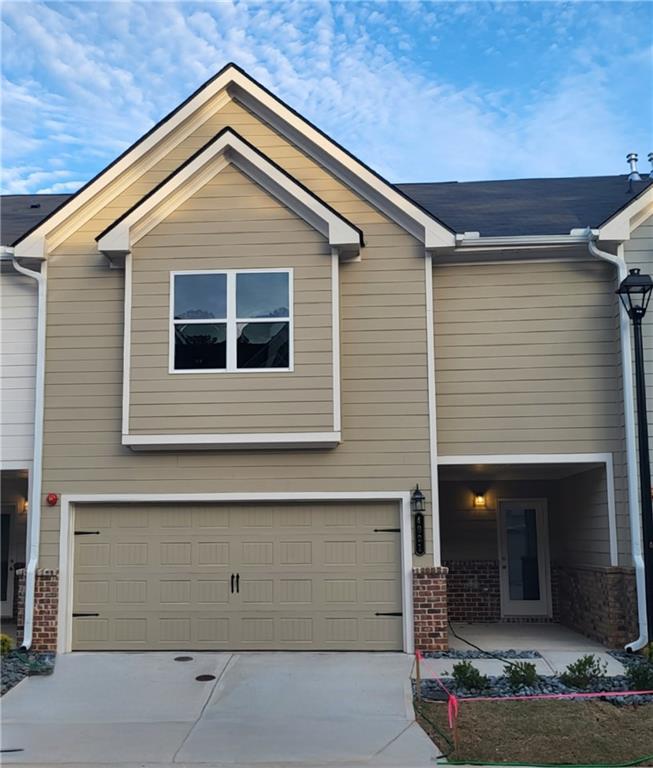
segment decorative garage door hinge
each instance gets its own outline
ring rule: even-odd
[[[377,612],[376,611],[375,616],[403,616],[403,612]]]
[[[75,530],[74,535],[99,535],[101,531],[76,531]]]
[[[400,532],[400,528],[376,528],[375,527],[374,532],[393,532],[398,533]]]
[[[101,615],[98,613],[77,613],[73,612],[72,616],[73,618],[86,617],[98,617]]]

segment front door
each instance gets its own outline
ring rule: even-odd
[[[0,520],[0,586],[1,616],[6,618],[13,616],[14,578],[13,542],[15,514],[15,506],[3,504],[1,509]]]
[[[498,519],[501,600],[502,616],[550,616],[550,578],[548,540],[548,529],[546,501],[541,499],[520,499],[516,500],[499,500]]]

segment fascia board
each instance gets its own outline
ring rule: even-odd
[[[198,189],[206,183],[231,162],[285,203],[328,238],[331,246],[350,249],[359,248],[361,240],[361,232],[275,166],[232,131],[227,129],[151,193],[108,228],[98,238],[98,250],[105,253],[128,252],[135,242],[134,229],[155,211],[160,211],[151,226],[140,226],[138,236],[142,236]],[[216,165],[214,161],[222,155],[224,162]]]
[[[623,242],[630,239],[633,230],[649,216],[653,214],[653,185],[651,185],[639,196],[619,212],[602,224],[599,228],[598,240]]]

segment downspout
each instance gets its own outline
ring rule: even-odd
[[[12,264],[16,271],[37,281],[38,291],[37,316],[37,332],[35,386],[33,457],[31,493],[32,497],[29,501],[29,540],[28,559],[25,580],[24,628],[23,632],[22,649],[28,650],[32,646],[34,617],[36,573],[39,555],[41,519],[42,452],[43,442],[45,361],[46,319],[46,282],[45,271],[47,267],[43,262],[43,272],[32,270],[19,264],[16,256],[12,256]]]
[[[629,319],[620,306],[619,310],[620,328],[620,340],[622,367],[627,470],[628,502],[632,557],[635,570],[636,582],[639,638],[625,646],[627,651],[634,652],[644,648],[648,642],[648,635],[646,615],[646,590],[645,571],[642,550],[642,537],[640,525],[640,509],[638,479],[638,469],[636,447],[633,369]],[[628,274],[628,269],[623,255],[623,245],[619,246],[619,256],[600,250],[593,240],[588,240],[589,252],[594,256],[610,263],[617,268],[618,279],[620,283]]]

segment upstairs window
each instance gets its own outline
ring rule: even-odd
[[[202,372],[292,370],[292,272],[288,270],[235,270],[231,271],[191,272],[176,272],[171,274],[171,297],[170,372]]]

